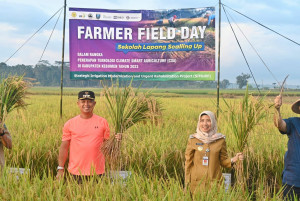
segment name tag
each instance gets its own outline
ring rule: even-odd
[[[203,164],[204,166],[208,166],[208,158],[209,157],[205,156],[203,158]]]
[[[202,143],[196,143],[196,145],[205,145]]]

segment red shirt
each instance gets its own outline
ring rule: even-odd
[[[104,139],[109,139],[110,130],[108,125],[107,120],[99,116],[95,115],[88,119],[83,119],[79,115],[67,121],[64,126],[63,131],[62,141],[66,141],[70,140],[70,146],[69,159],[68,170],[71,174],[78,175],[82,175],[103,174],[105,171],[105,160],[104,156],[100,150],[103,143]]]

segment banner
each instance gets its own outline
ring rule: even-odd
[[[71,79],[108,79],[115,78],[141,80],[153,80],[157,81],[176,80],[215,80],[215,7],[205,7],[207,8],[164,10],[117,10],[74,8],[69,8],[70,20],[69,18],[70,34],[70,75]]]

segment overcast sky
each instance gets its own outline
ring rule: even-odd
[[[282,82],[285,76],[290,74],[286,84],[293,85],[300,85],[300,46],[262,27],[227,8],[228,13],[230,14],[265,62],[268,67],[273,74],[270,73],[253,50],[239,30],[233,22],[234,29],[240,42],[255,78],[258,84],[271,84],[277,81]],[[53,0],[49,1],[41,0],[0,0],[0,25],[1,29],[0,34],[0,62],[4,62],[35,32],[55,13],[63,6],[65,0]],[[300,0],[294,0],[223,0],[222,3],[250,17],[268,27],[293,40],[300,44]],[[218,0],[203,1],[186,0],[182,1],[158,0],[143,1],[139,0],[109,0],[90,0],[86,1],[80,0],[67,0],[67,7],[92,8],[117,9],[163,9],[196,8],[215,6],[218,12]],[[224,12],[222,10],[221,37],[221,80],[227,79],[231,82],[236,82],[236,76],[242,73],[250,73],[242,54],[238,46],[227,20]],[[16,54],[6,63],[9,65],[24,64],[29,65],[35,65],[39,60],[57,19],[58,14]],[[42,59],[52,62],[61,60],[61,55],[63,20],[63,14],[62,14],[44,55]],[[68,36],[68,17],[67,20],[66,28],[65,57],[65,61],[69,61]]]

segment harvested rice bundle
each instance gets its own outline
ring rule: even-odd
[[[136,124],[142,121],[149,120],[156,121],[156,124],[161,115],[161,111],[160,104],[155,102],[153,98],[154,97],[150,97],[150,93],[139,93],[139,89],[134,89],[131,87],[131,83],[123,88],[120,86],[118,81],[109,88],[106,84],[102,84],[103,86],[102,96],[105,97],[107,109],[113,124],[113,128],[114,134],[109,140],[104,143],[101,149],[103,153],[108,160],[112,169],[119,168],[118,166],[120,155],[121,140],[119,141],[113,136],[116,134],[120,134],[124,133],[127,129]]]
[[[238,103],[230,104],[224,100],[228,110],[229,110],[228,116],[228,120],[231,129],[234,135],[235,140],[234,141],[236,144],[237,152],[246,152],[248,141],[249,136],[254,129],[266,115],[268,108],[265,103],[265,97],[258,97],[256,98],[251,95],[249,95],[248,90],[248,85],[245,94],[242,100]],[[236,170],[237,181],[241,184],[245,184],[244,166],[242,162],[238,161],[236,165]]]

